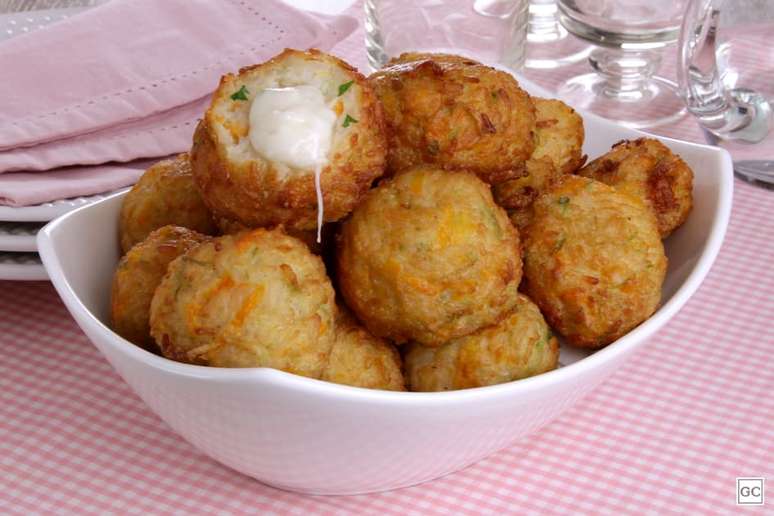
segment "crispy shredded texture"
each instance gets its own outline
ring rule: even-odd
[[[191,155],[194,176],[206,203],[216,216],[237,221],[249,227],[270,227],[280,224],[296,230],[317,229],[317,196],[313,170],[290,169],[287,165],[267,160],[252,149],[247,136],[250,102],[231,100],[231,94],[247,84],[250,91],[263,88],[313,83],[320,88],[328,100],[342,103],[334,129],[334,135],[328,163],[321,172],[321,185],[326,223],[336,221],[346,216],[366,193],[372,182],[384,173],[387,143],[381,105],[363,76],[344,61],[316,50],[300,51],[288,49],[265,63],[241,69],[238,74],[224,76],[203,119],[196,128]],[[346,92],[338,96],[339,85],[352,82]],[[343,127],[346,117],[354,118],[359,122]]]
[[[496,184],[522,175],[526,161],[534,150],[535,108],[529,96],[511,75],[472,60],[450,55],[409,53],[403,55],[369,77],[369,82],[374,88],[384,107],[389,139],[388,168],[391,173],[422,164],[429,164],[449,170],[465,170],[474,173],[486,183]]]
[[[504,211],[493,202],[489,187],[473,174],[447,171],[432,167],[416,167],[384,181],[369,194],[342,226],[337,242],[336,268],[341,295],[360,321],[375,335],[388,338],[398,343],[414,340],[430,346],[436,346],[502,320],[517,302],[517,289],[522,275],[519,237]]]
[[[524,290],[537,304],[551,326],[570,343],[581,347],[598,348],[613,342],[649,317],[658,307],[667,266],[667,260],[654,217],[640,200],[592,179],[570,175],[534,202],[534,218],[526,229],[524,263],[525,277]]]
[[[693,171],[683,160],[658,140],[651,138],[640,138],[632,141],[626,140],[616,143],[608,153],[592,161],[578,172],[582,176],[593,178],[641,199],[655,215],[661,237],[665,238],[685,222],[692,208]]]
[[[411,391],[443,391],[478,387],[503,383],[536,375],[556,368],[559,354],[558,342],[547,325],[537,306],[525,296],[520,294],[518,303],[512,312],[498,324],[484,328],[470,335],[455,339],[440,347],[426,347],[415,343],[409,347],[405,360],[407,382]]]
[[[189,228],[204,234],[212,235],[216,233],[216,228],[210,212],[203,200],[193,178],[188,154],[184,153],[172,159],[163,160],[150,167],[133,187],[123,200],[119,221],[119,236],[122,250],[125,254],[136,244],[144,240],[152,231],[170,224]]]

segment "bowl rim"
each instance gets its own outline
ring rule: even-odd
[[[81,326],[87,325],[95,332],[104,336],[104,341],[121,353],[146,366],[168,374],[200,378],[219,383],[239,383],[262,380],[270,382],[278,387],[307,394],[374,403],[435,405],[519,395],[540,390],[577,378],[630,351],[642,344],[667,323],[686,303],[699,287],[709,272],[719,252],[729,223],[733,193],[733,169],[730,154],[722,148],[658,137],[660,140],[699,148],[704,152],[717,153],[720,162],[718,182],[719,190],[718,208],[697,262],[686,279],[669,300],[645,321],[625,335],[607,346],[571,364],[532,377],[495,385],[440,392],[387,391],[342,385],[297,375],[266,367],[242,368],[221,368],[180,363],[149,352],[122,338],[94,315],[78,297],[65,275],[54,247],[54,235],[73,218],[104,203],[110,202],[125,195],[128,189],[114,193],[95,203],[78,208],[55,219],[41,229],[37,237],[40,256],[53,284],[72,315]]]

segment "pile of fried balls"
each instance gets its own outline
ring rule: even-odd
[[[565,345],[596,349],[611,343],[647,319],[658,307],[667,264],[662,241],[686,220],[692,205],[692,170],[658,140],[646,138],[616,143],[608,153],[586,164],[583,119],[562,101],[529,96],[512,75],[461,56],[408,52],[367,78],[342,60],[316,50],[287,50],[268,61],[223,77],[194,133],[191,151],[151,166],[123,200],[118,237],[123,254],[114,276],[111,303],[112,328],[129,342],[176,361],[214,367],[268,367],[316,379],[359,387],[390,390],[441,391],[500,384],[550,371],[558,366],[560,336]],[[325,129],[310,140],[315,146],[288,158],[278,146],[298,144],[285,136],[301,129],[269,126],[255,114],[258,99],[272,109],[296,109]]]

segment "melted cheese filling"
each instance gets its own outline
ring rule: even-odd
[[[333,128],[337,117],[318,88],[306,85],[292,87],[264,89],[255,96],[250,109],[248,138],[254,150],[269,160],[280,162],[300,171],[314,169],[318,209],[318,243],[320,239],[324,210],[320,179],[322,168],[327,164],[333,136]]]

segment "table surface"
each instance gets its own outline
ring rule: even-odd
[[[682,311],[613,377],[539,433],[464,470],[422,485],[385,493],[344,497],[311,497],[276,490],[222,466],[201,454],[155,416],[109,366],[72,320],[49,283],[0,282],[0,513],[56,512],[138,514],[185,512],[279,512],[283,513],[348,512],[361,514],[584,513],[604,514],[731,513],[743,508],[735,506],[736,477],[774,477],[774,224],[774,193],[736,180],[731,221],[723,248],[708,278]],[[659,134],[701,142],[701,133],[688,118],[677,124],[655,130]],[[363,66],[362,32],[341,43],[334,51]],[[549,88],[586,66],[581,64],[548,74],[530,74],[530,78]],[[771,502],[763,507],[744,507],[751,513],[773,512]]]

